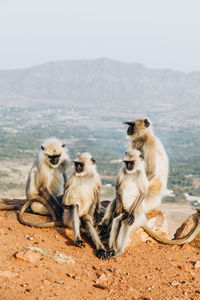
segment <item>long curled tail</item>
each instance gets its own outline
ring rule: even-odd
[[[148,226],[144,225],[142,227],[149,235],[150,236],[156,240],[160,242],[165,244],[176,245],[181,245],[186,243],[190,243],[197,235],[200,231],[200,218],[197,223],[195,228],[188,233],[185,237],[177,239],[172,239],[174,240],[167,239],[163,237],[151,230]],[[200,209],[197,209],[197,211],[199,214],[200,216]]]

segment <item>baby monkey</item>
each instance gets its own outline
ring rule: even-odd
[[[100,211],[100,202],[99,198],[100,186],[101,184],[99,174],[97,173],[95,160],[90,153],[82,153],[74,162],[74,173],[70,176],[65,189],[63,199],[63,207],[64,211],[63,216],[63,221],[64,225],[74,228],[73,229],[75,244],[80,247],[85,247],[85,243],[81,238],[80,231],[80,227],[90,235],[96,247],[97,251],[97,257],[101,259],[106,259],[106,252],[97,232],[95,228],[95,223],[97,222]]]

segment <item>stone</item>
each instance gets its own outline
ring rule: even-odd
[[[146,225],[151,229],[157,234],[165,238],[170,239],[171,239],[170,232],[167,220],[165,214],[158,210],[152,210],[148,213],[147,214],[147,218],[148,220]],[[142,242],[152,242],[156,243],[156,241],[152,238],[145,232],[143,228],[137,228],[137,229],[133,231],[130,235],[129,241],[129,245],[133,245]]]
[[[194,214],[193,214],[187,218],[184,222],[177,230],[174,237],[177,239],[180,238],[182,238],[192,231],[196,226],[196,225],[200,220],[200,213],[198,212]],[[195,239],[188,244],[191,245],[191,246],[200,248],[200,231],[195,238],[193,238]]]
[[[0,277],[13,278],[20,276],[18,275],[20,274],[16,273],[13,272],[0,270]]]
[[[34,252],[30,250],[25,249],[25,250],[20,251],[15,254],[15,257],[18,259],[31,263],[36,263],[40,260],[42,259],[42,255],[39,253]]]
[[[196,261],[194,265],[195,268],[200,268],[200,261]]]

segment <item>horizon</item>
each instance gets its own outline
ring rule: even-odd
[[[195,72],[200,72],[200,70],[195,69],[190,71],[185,71],[177,69],[175,69],[167,67],[159,67],[149,66],[144,64],[140,62],[132,61],[134,62],[128,61],[118,60],[113,58],[107,57],[98,57],[94,58],[89,58],[83,59],[85,58],[75,59],[67,59],[55,60],[45,61],[37,64],[31,65],[25,67],[11,68],[0,68],[0,71],[5,71],[24,70],[29,69],[40,66],[53,63],[57,63],[76,62],[91,61],[106,60],[129,65],[140,65],[140,66],[150,70],[169,70],[174,72],[178,72],[187,74]]]

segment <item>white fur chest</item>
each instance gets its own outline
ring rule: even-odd
[[[127,178],[123,183],[122,187],[121,187],[123,191],[122,196],[122,200],[123,206],[125,210],[129,210],[131,206],[134,202],[138,196],[139,195],[139,191],[138,187],[137,182],[133,180],[133,178],[129,177],[131,178]]]
[[[47,181],[47,185],[49,189],[54,196],[58,196],[63,194],[64,186],[64,181],[63,174],[56,168],[52,168],[49,173]]]

